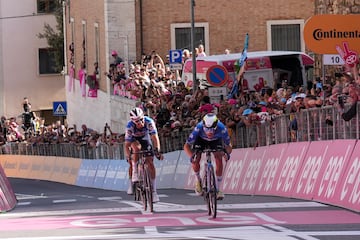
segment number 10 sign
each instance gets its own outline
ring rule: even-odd
[[[326,65],[344,65],[345,63],[343,59],[342,59],[340,55],[336,54],[324,54],[323,57],[323,64]]]

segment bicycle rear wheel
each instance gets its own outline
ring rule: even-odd
[[[146,202],[149,207],[150,212],[153,212],[153,198],[152,194],[153,192],[153,188],[152,186],[150,172],[147,165],[145,165],[144,168],[144,189],[146,197],[146,201],[144,204],[145,204],[145,211],[146,209]]]
[[[210,217],[210,215],[214,218],[216,218],[217,212],[217,197],[216,180],[213,166],[209,166],[208,168],[207,179],[208,188],[207,193],[207,202],[208,214]]]
[[[139,182],[135,182],[133,183],[134,195],[134,200],[136,201],[140,201],[141,199],[141,186]]]

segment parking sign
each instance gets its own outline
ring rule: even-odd
[[[170,64],[177,63],[182,63],[182,50],[180,49],[181,50],[177,49],[179,50],[170,50],[169,53],[169,60]]]

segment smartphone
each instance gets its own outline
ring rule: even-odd
[[[338,95],[338,103],[343,109],[344,105],[344,99],[342,95]]]

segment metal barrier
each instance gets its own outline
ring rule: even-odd
[[[344,121],[337,109],[332,106],[326,106],[318,108],[307,109],[295,114],[280,115],[271,121],[263,123],[258,123],[247,126],[242,124],[238,124],[232,144],[234,148],[245,148],[270,145],[298,141],[313,141],[324,140],[347,139],[359,139],[359,105],[358,103],[356,116],[349,121]],[[8,143],[2,146],[2,150],[0,154],[56,156],[69,157],[87,159],[125,159],[124,154],[124,146],[121,142],[113,145],[101,144],[94,148],[84,145],[78,145],[69,143],[55,144],[43,143],[45,144],[30,144],[23,142],[18,143]],[[164,153],[183,149],[183,145],[191,131],[189,128],[188,130],[176,131],[171,132],[171,136],[164,137],[160,136],[161,146]],[[297,130],[290,129],[291,122],[295,119],[297,120]],[[346,110],[350,107],[346,105]]]

